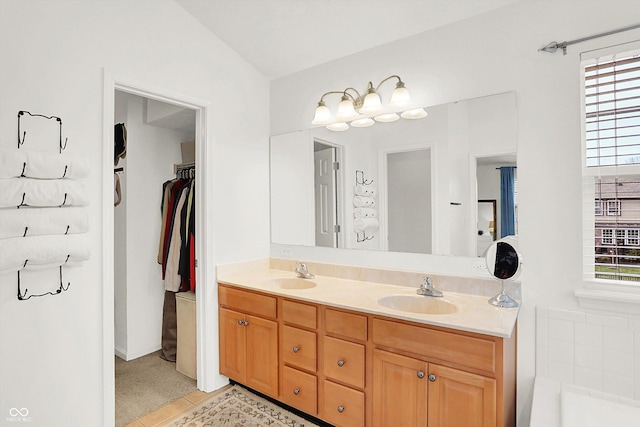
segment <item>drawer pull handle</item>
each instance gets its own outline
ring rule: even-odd
[[[428,381],[435,382],[436,380],[436,375],[434,374],[429,374],[428,379],[430,380]]]
[[[298,395],[300,393],[300,389],[299,388],[295,388],[293,391],[294,395]]]
[[[294,346],[292,350],[293,350],[294,353],[298,353],[300,349],[299,346]]]
[[[345,361],[341,359],[342,360],[338,360],[337,363],[338,366],[341,367],[345,364]]]
[[[238,325],[242,326],[243,325],[243,321],[244,320],[240,319],[237,321]]]
[[[243,323],[244,326],[248,326],[250,323],[249,322],[245,320]]]
[[[425,374],[423,371],[418,371],[417,373],[417,377],[421,379],[424,378]]]
[[[345,410],[344,406],[341,405],[337,407],[338,412],[340,413],[344,412],[344,408]]]

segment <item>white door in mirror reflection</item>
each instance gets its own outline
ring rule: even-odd
[[[387,250],[397,252],[422,253],[428,254],[432,252],[432,196],[431,173],[431,149],[419,149],[417,150],[387,153],[386,165],[387,169],[387,181],[386,185],[387,201],[387,226],[388,246]]]
[[[315,245],[326,247],[338,247],[337,208],[336,173],[334,169],[334,165],[336,161],[336,156],[335,147],[327,146],[316,142],[315,146],[322,149],[314,150],[314,160],[315,166],[314,170],[315,204]]]

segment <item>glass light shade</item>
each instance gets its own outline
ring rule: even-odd
[[[395,113],[390,113],[381,115],[374,117],[375,121],[388,123],[386,122],[392,122],[398,120],[400,117]]]
[[[374,120],[368,117],[360,119],[358,119],[351,122],[351,126],[358,128],[361,128],[371,126],[375,124]]]
[[[417,108],[419,109],[408,110],[401,113],[401,117],[405,118],[406,119],[418,119],[426,117],[429,114],[422,108]]]
[[[394,107],[403,107],[411,105],[411,100],[408,91],[404,86],[404,84],[400,85],[400,82],[396,87],[391,96],[390,105]]]
[[[375,91],[371,89],[364,99],[363,106],[359,109],[360,113],[371,116],[377,115],[383,112],[383,108],[380,97]]]
[[[329,130],[334,131],[344,131],[348,129],[349,127],[350,126],[346,123],[342,122],[337,122],[329,124],[325,127]]]
[[[311,123],[317,125],[324,125],[328,124],[331,120],[331,114],[329,109],[322,100],[320,101],[316,109],[314,118]]]
[[[342,100],[339,104],[336,116],[336,119],[340,121],[350,121],[356,118],[358,115],[354,108],[353,102],[347,97],[343,96]]]

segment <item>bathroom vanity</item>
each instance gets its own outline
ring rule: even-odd
[[[488,304],[485,295],[465,294],[444,289],[444,298],[416,296],[417,281],[405,286],[390,283],[416,280],[420,277],[410,273],[379,271],[376,279],[354,280],[330,267],[325,267],[327,274],[310,279],[297,278],[291,269],[281,270],[263,266],[259,268],[219,269],[220,369],[223,375],[335,426],[460,426],[499,427],[515,425],[516,364],[516,324],[518,309],[497,308]],[[309,271],[320,270],[324,266],[312,265]],[[363,277],[362,271],[349,274]]]

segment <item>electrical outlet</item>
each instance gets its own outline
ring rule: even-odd
[[[486,269],[484,260],[474,260],[473,265],[473,270],[476,271],[483,271]]]

